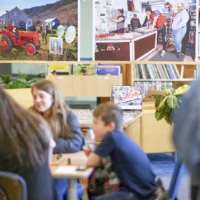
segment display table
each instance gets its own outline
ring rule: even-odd
[[[135,32],[129,33],[115,34],[114,36],[110,36],[102,38],[97,38],[95,39],[96,45],[95,56],[95,60],[108,60],[113,61],[111,60],[122,61],[132,61],[136,60],[137,61],[141,60],[155,50],[156,50],[157,46],[157,31],[156,29],[152,30],[152,31],[144,33],[139,33]]]

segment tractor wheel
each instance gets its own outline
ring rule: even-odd
[[[31,43],[28,43],[25,47],[25,51],[27,55],[32,56],[36,54],[37,50],[37,49],[35,45]]]
[[[12,41],[10,37],[4,34],[3,33],[2,38],[0,42],[0,51],[5,52],[11,52],[13,45]]]

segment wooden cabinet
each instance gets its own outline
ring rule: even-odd
[[[141,122],[140,124],[141,119],[140,117],[134,121],[131,123],[130,123],[124,127],[124,130],[128,136],[140,146],[141,146]]]
[[[61,92],[63,96],[81,96],[88,97],[86,96],[106,97],[110,97],[111,95],[111,89],[113,85],[122,85],[122,75],[116,76],[95,76],[97,75],[90,76],[86,76],[82,75],[82,76],[77,75],[73,75],[61,76],[58,75],[54,76],[46,76],[46,79],[51,81],[55,83],[58,88]]]
[[[155,153],[174,152],[175,150],[172,140],[172,126],[168,125],[164,120],[158,121],[155,118],[155,110],[144,110],[143,113],[141,120],[141,146],[143,149],[145,153]]]
[[[19,104],[25,108],[28,108],[33,105],[33,100],[31,92],[31,89],[30,88],[26,88],[24,89],[7,89],[6,92]]]

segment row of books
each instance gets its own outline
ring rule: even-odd
[[[181,77],[181,76],[178,70],[176,65],[170,64],[136,64],[135,69],[135,79],[153,79],[151,80],[158,79],[180,79]]]
[[[156,81],[146,82],[134,81],[133,85],[137,86],[138,85],[143,87],[143,97],[145,97],[147,92],[149,89],[156,90],[161,90],[169,88],[172,88],[173,84],[171,81]]]
[[[70,64],[72,65],[68,65],[62,66],[62,68],[58,65],[53,67],[49,66],[49,76],[50,74],[55,75],[120,75],[122,72],[122,66],[118,64],[97,64],[99,65],[91,64]]]

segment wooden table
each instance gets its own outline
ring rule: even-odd
[[[68,195],[67,199],[70,200],[77,200],[77,179],[87,179],[91,174],[93,170],[93,168],[89,168],[83,171],[77,171],[77,167],[80,166],[85,165],[87,160],[87,158],[84,152],[77,152],[79,153],[63,154],[62,157],[57,160],[56,157],[58,155],[54,155],[53,158],[53,162],[50,167],[50,169],[51,173],[54,178],[68,178],[69,182],[68,191]],[[60,164],[59,162],[60,159]]]

